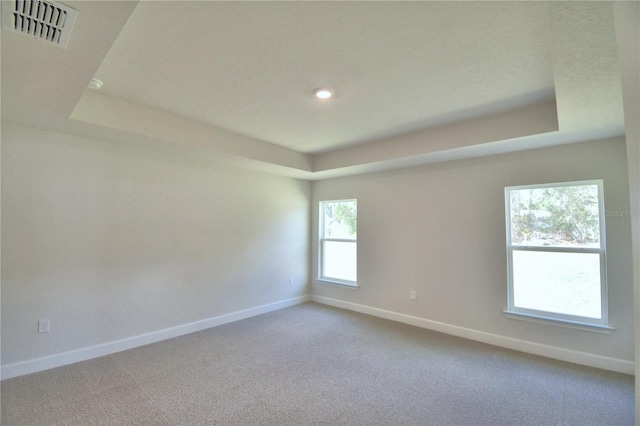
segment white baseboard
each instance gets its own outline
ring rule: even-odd
[[[211,318],[140,335],[57,354],[1,366],[0,375],[2,380],[74,363],[99,357],[168,339],[199,331],[220,325],[240,320],[307,302],[312,299],[309,295],[298,297],[230,313]]]
[[[386,310],[339,300],[322,296],[312,295],[311,300],[315,302],[366,314],[452,335],[505,348],[573,363],[622,373],[635,375],[635,362],[556,347],[489,333],[408,315]]]

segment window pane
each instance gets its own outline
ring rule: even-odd
[[[591,318],[601,318],[600,255],[596,253],[573,253],[539,252],[513,250],[513,284],[514,306],[517,307]]]
[[[515,245],[544,246],[600,247],[600,235],[598,185],[593,184],[570,186],[510,190],[511,243]]]
[[[357,243],[345,242],[325,241],[323,255],[323,268],[322,277],[333,278],[356,282],[357,280]]]
[[[324,203],[324,216],[323,220],[324,226],[324,238],[345,239],[357,239],[357,201],[345,201],[343,202],[334,202]]]

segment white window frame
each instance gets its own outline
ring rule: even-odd
[[[323,275],[324,267],[324,247],[326,242],[332,242],[351,243],[356,244],[356,254],[357,252],[357,230],[355,239],[324,238],[325,228],[324,218],[325,220],[324,208],[325,204],[338,203],[355,202],[357,206],[357,199],[342,199],[340,200],[327,200],[319,202],[319,235],[318,258],[318,276],[317,280],[324,283],[335,284],[354,288],[358,288],[358,282]],[[357,270],[357,259],[356,261],[356,272]]]
[[[508,318],[522,319],[580,329],[603,332],[609,332],[614,329],[608,325],[608,296],[606,266],[606,249],[605,210],[602,180],[578,181],[505,187],[505,196],[506,241],[507,253],[508,285],[508,304],[506,312]],[[600,286],[601,318],[593,318],[519,307],[514,305],[513,255],[514,251],[530,251],[556,253],[594,253],[599,255],[600,261]],[[537,189],[587,185],[596,185],[598,189],[598,195],[600,243],[599,247],[569,247],[547,246],[528,246],[512,244],[511,231],[511,204],[510,195],[512,190]]]

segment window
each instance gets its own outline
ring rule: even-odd
[[[508,312],[543,319],[558,320],[578,325],[583,324],[608,327],[604,211],[602,180],[512,187],[505,188],[507,236],[508,274]]]
[[[320,202],[319,229],[320,233],[319,242],[319,280],[353,286],[357,286],[357,200],[342,200],[338,201],[326,201]]]

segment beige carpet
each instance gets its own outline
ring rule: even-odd
[[[118,425],[266,424],[395,425],[632,425],[634,421],[634,398],[633,377],[527,355],[368,316],[308,303],[174,339],[93,360],[4,381],[1,387],[2,425],[91,424]]]

